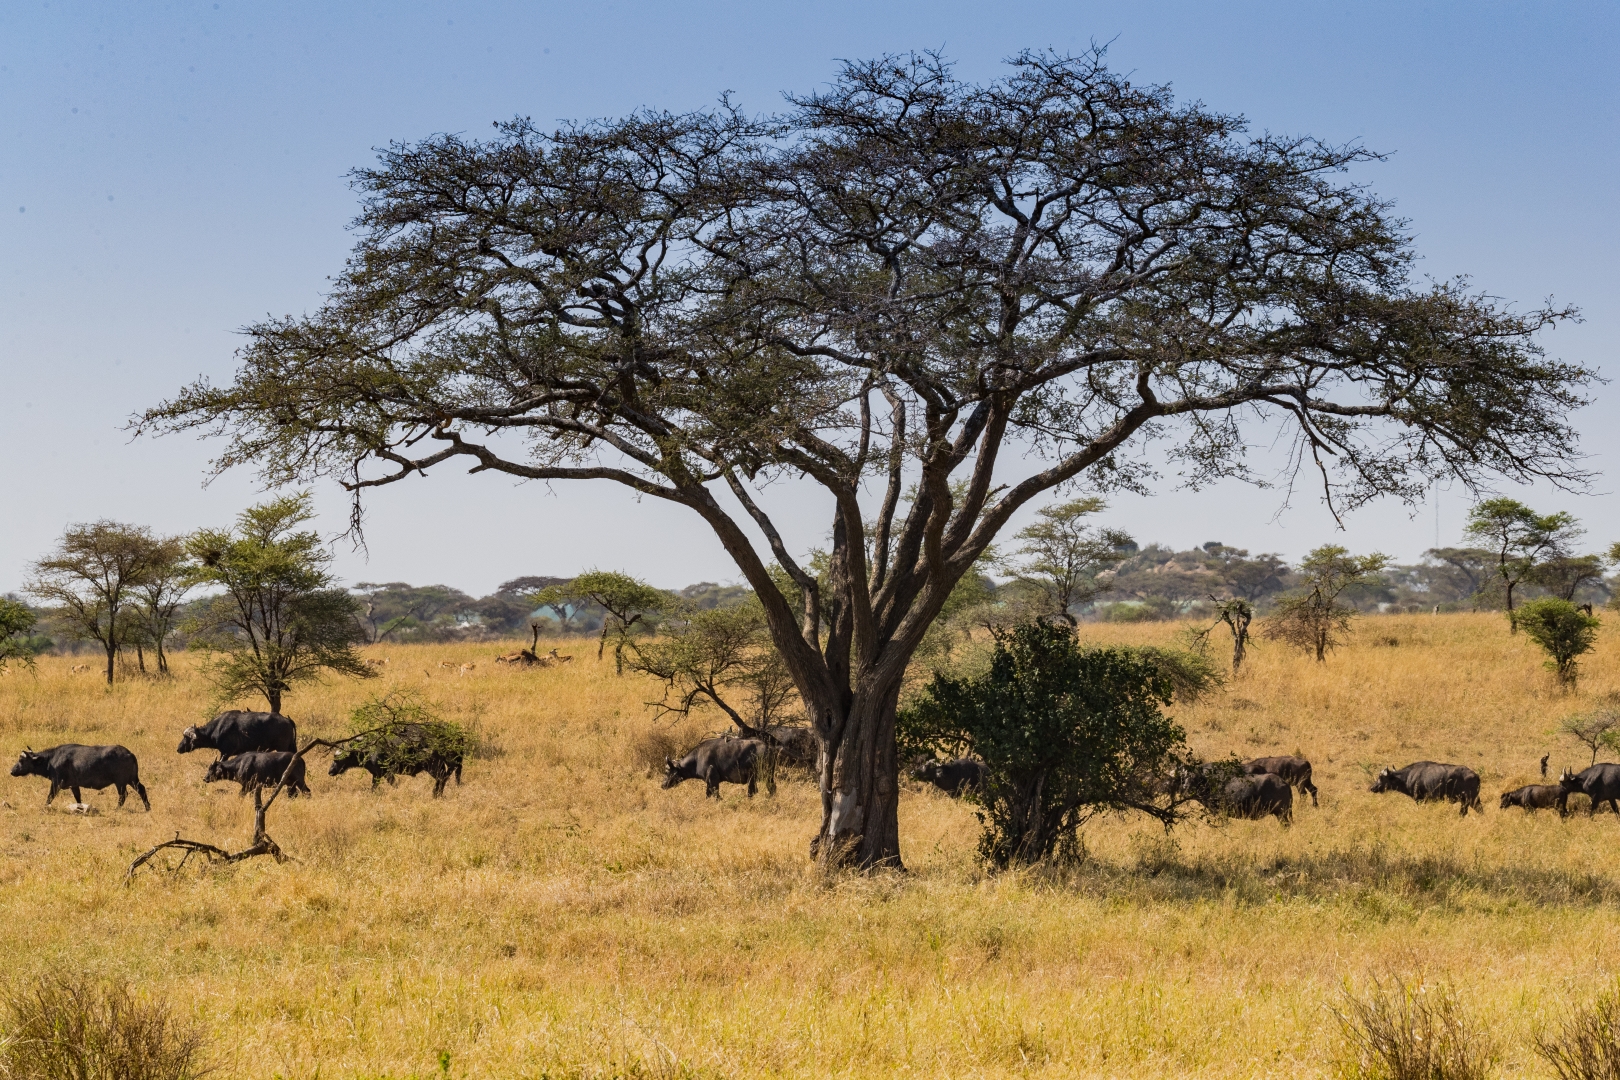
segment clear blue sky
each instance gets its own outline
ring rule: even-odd
[[[994,78],[1000,60],[1022,48],[1107,43],[1113,65],[1276,131],[1363,142],[1395,156],[1361,176],[1411,219],[1427,275],[1471,274],[1481,288],[1530,304],[1550,296],[1585,309],[1587,321],[1547,337],[1553,355],[1604,367],[1619,343],[1616,203],[1620,188],[1620,5],[1605,3],[939,3],[416,3],[78,2],[22,0],[0,6],[0,411],[0,592],[20,586],[27,565],[71,522],[110,516],[172,532],[226,522],[257,495],[251,475],[232,475],[203,488],[209,445],[178,438],[129,442],[124,420],[201,374],[229,378],[239,327],[259,317],[310,310],[349,249],[355,200],[344,175],[383,144],[442,132],[487,133],[491,121],[521,114],[543,121],[619,114],[638,107],[698,108],[728,89],[757,112],[831,77],[836,59],[931,47],[946,50],[966,78]],[[547,488],[443,470],[429,481],[389,488],[372,498],[369,560],[340,545],[339,570],[347,580],[441,581],[478,594],[515,575],[623,567],[665,586],[737,576],[712,535],[682,509],[637,502],[613,487]],[[1295,556],[1328,539],[1410,560],[1436,541],[1435,507],[1412,519],[1398,504],[1361,510],[1338,534],[1308,485],[1280,517],[1278,493],[1234,488],[1115,500],[1109,523],[1181,547],[1213,540]],[[1539,507],[1569,509],[1588,523],[1592,547],[1618,539],[1616,386],[1577,419],[1601,479],[1592,496],[1516,491]],[[827,527],[820,506],[778,498],[794,539],[808,548]],[[1459,490],[1439,497],[1439,539],[1453,543],[1468,503]],[[324,528],[343,527],[342,493],[320,490]]]

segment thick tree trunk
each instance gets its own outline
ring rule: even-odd
[[[818,771],[824,812],[820,831],[811,846],[812,855],[827,865],[834,863],[864,868],[884,866],[903,870],[898,841],[898,768],[894,740],[898,687],[888,690],[856,696],[847,709],[842,725],[830,725],[832,738],[824,738]]]
[[[272,688],[267,691],[267,696],[270,712],[276,714],[281,714],[281,692],[279,688]]]
[[[116,642],[109,640],[105,647],[107,658],[105,675],[107,683],[110,687],[114,682],[115,663],[118,647]]]

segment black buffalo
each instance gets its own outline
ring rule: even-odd
[[[1595,814],[1600,803],[1607,802],[1620,814],[1620,764],[1608,763],[1598,763],[1574,775],[1566,767],[1559,779],[1560,797],[1560,810],[1566,810],[1568,796],[1577,793],[1584,793],[1592,799],[1588,814]]]
[[[1292,823],[1293,791],[1291,784],[1281,776],[1271,773],[1251,773],[1229,779],[1221,791],[1220,809],[1230,816],[1257,821],[1267,816],[1275,816],[1285,827]]]
[[[982,787],[988,775],[988,767],[981,761],[971,758],[961,757],[941,762],[932,758],[917,763],[909,773],[914,779],[932,784],[953,797],[959,797],[969,790]]]
[[[374,791],[382,779],[394,785],[400,775],[413,777],[426,772],[434,780],[433,797],[441,796],[448,781],[452,776],[461,785],[464,756],[460,751],[447,752],[429,749],[430,737],[428,731],[419,724],[405,724],[384,733],[382,745],[368,748],[346,748],[335,753],[328,775],[337,776],[355,768],[365,769],[372,777],[371,787]]]
[[[1518,806],[1530,811],[1542,809],[1556,808],[1563,812],[1565,804],[1563,789],[1558,785],[1544,785],[1534,784],[1524,786],[1502,794],[1500,798],[1500,809],[1507,809],[1513,806]]]
[[[1310,795],[1314,807],[1319,805],[1317,798],[1318,790],[1312,782],[1312,766],[1308,759],[1296,756],[1274,756],[1259,758],[1246,762],[1244,766],[1247,775],[1258,775],[1269,773],[1276,775],[1292,787]]]
[[[701,742],[679,761],[666,758],[666,770],[661,786],[668,790],[688,779],[703,779],[706,786],[706,796],[719,797],[718,789],[721,783],[747,784],[747,796],[752,797],[757,793],[757,776],[760,757],[766,746],[762,741],[750,739],[715,738]],[[774,781],[767,784],[774,795]]]
[[[1470,808],[1482,813],[1483,806],[1479,798],[1480,778],[1474,770],[1464,766],[1424,761],[1411,764],[1399,770],[1386,768],[1379,773],[1369,790],[1374,793],[1393,791],[1405,794],[1419,802],[1444,800],[1461,803],[1461,816],[1465,816]]]
[[[240,785],[240,796],[259,788],[273,789],[286,776],[285,788],[289,798],[296,798],[299,793],[311,794],[306,782],[306,768],[304,759],[290,752],[249,752],[230,758],[218,760],[211,764],[204,777],[206,784],[230,779]],[[293,766],[288,774],[289,763]]]
[[[250,752],[296,752],[296,724],[290,719],[275,713],[232,710],[223,713],[204,725],[188,727],[183,733],[177,752],[183,754],[199,749],[216,749],[222,759]]]
[[[128,788],[133,788],[149,812],[150,805],[146,790],[139,780],[137,759],[131,751],[120,745],[89,746],[77,744],[64,744],[39,752],[28,750],[21,754],[10,774],[15,777],[34,775],[48,777],[51,787],[45,803],[50,804],[62,789],[71,790],[76,803],[82,803],[81,788],[101,790],[109,786],[117,786],[119,808],[124,805]]]

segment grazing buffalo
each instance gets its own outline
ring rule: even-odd
[[[1444,800],[1461,803],[1461,816],[1465,816],[1471,807],[1482,814],[1483,806],[1479,798],[1480,778],[1474,770],[1464,766],[1423,761],[1411,764],[1399,770],[1385,768],[1378,775],[1369,790],[1374,793],[1393,791],[1405,794],[1419,802]]]
[[[1620,814],[1620,764],[1608,763],[1598,763],[1577,774],[1572,774],[1568,768],[1564,769],[1559,779],[1561,811],[1566,809],[1568,796],[1575,793],[1584,793],[1592,799],[1588,815],[1595,814],[1600,803],[1607,802]]]
[[[304,759],[288,751],[272,752],[249,752],[231,758],[218,760],[211,764],[204,777],[206,784],[229,779],[240,784],[240,796],[259,788],[274,789],[286,774],[285,788],[289,798],[296,798],[299,793],[312,794],[306,783],[306,768]],[[288,774],[289,762],[293,767]]]
[[[1229,816],[1258,821],[1267,816],[1275,816],[1285,827],[1292,823],[1293,792],[1291,784],[1281,776],[1271,773],[1250,774],[1230,779],[1222,789],[1220,807]]]
[[[448,781],[452,776],[461,785],[464,756],[461,752],[445,752],[429,749],[430,735],[420,724],[405,724],[386,732],[383,745],[367,749],[347,748],[334,753],[329,775],[338,776],[351,769],[360,768],[371,774],[373,791],[384,778],[392,785],[400,775],[413,777],[426,772],[434,780],[433,797],[441,796]]]
[[[199,749],[216,749],[223,760],[248,752],[296,751],[296,725],[290,718],[274,713],[234,710],[223,713],[205,725],[188,727],[183,733],[177,752],[183,754]]]
[[[1295,756],[1274,756],[1254,759],[1245,763],[1244,768],[1248,775],[1274,774],[1292,787],[1310,795],[1313,807],[1319,805],[1317,798],[1318,790],[1312,782],[1312,765],[1306,758]]]
[[[50,779],[50,789],[46,802],[48,806],[62,789],[71,790],[76,803],[82,803],[81,788],[100,790],[116,785],[119,807],[124,806],[127,788],[133,788],[149,812],[150,805],[146,790],[139,780],[137,759],[131,751],[120,745],[89,746],[77,744],[65,744],[39,752],[24,750],[11,772],[12,777],[39,775]]]
[[[703,779],[706,786],[706,796],[719,797],[718,789],[721,783],[747,784],[747,796],[753,797],[757,790],[757,777],[760,755],[767,748],[763,741],[751,739],[714,738],[701,742],[678,762],[667,757],[665,774],[661,786],[668,790],[688,779]],[[774,795],[774,780],[768,786]]]
[[[988,767],[981,761],[971,758],[961,757],[942,762],[931,759],[921,761],[911,769],[910,774],[914,779],[932,784],[953,797],[959,797],[969,790],[981,787],[988,776]]]
[[[1502,794],[1500,798],[1500,809],[1504,810],[1514,806],[1519,806],[1529,811],[1551,808],[1559,809],[1563,813],[1565,800],[1562,788],[1558,785],[1540,785],[1534,784],[1524,786]]]

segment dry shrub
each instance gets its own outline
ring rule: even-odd
[[[123,982],[100,983],[83,977],[45,976],[25,985],[10,987],[0,999],[4,1033],[0,1046],[0,1075],[17,1080],[190,1080],[213,1071],[204,1060],[205,1037],[200,1028],[174,1019],[163,1001],[137,999]]]
[[[1375,978],[1365,995],[1358,995],[1346,986],[1343,1007],[1336,1011],[1350,1054],[1339,1062],[1339,1074],[1351,1080],[1481,1080],[1491,1073],[1496,1053],[1492,1038],[1469,1019],[1451,988],[1393,976],[1386,981]]]
[[[1549,1063],[1560,1080],[1620,1080],[1620,988],[1611,988],[1590,1005],[1573,1009],[1556,1030],[1538,1032],[1535,1037],[1536,1051]]]
[[[663,770],[666,758],[677,758],[683,755],[687,748],[685,733],[668,727],[652,726],[632,737],[630,748],[632,763],[650,777]]]

